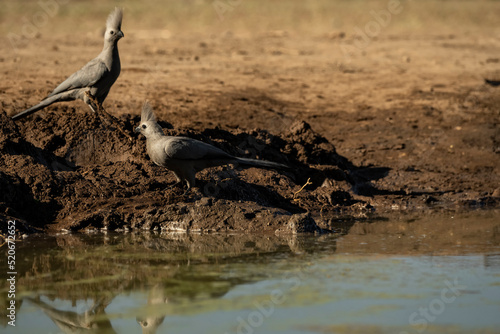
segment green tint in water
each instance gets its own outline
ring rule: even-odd
[[[8,286],[2,279],[0,299],[3,333],[318,333],[466,333],[476,331],[495,333],[500,326],[500,224],[497,212],[487,212],[479,216],[377,221],[372,223],[358,222],[348,227],[345,235],[301,236],[149,234],[111,234],[43,236],[33,236],[17,243],[16,254],[17,281],[16,286],[16,328],[7,324]]]

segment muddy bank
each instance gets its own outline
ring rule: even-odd
[[[209,169],[198,174],[198,188],[187,194],[179,187],[171,187],[175,179],[169,171],[151,164],[145,153],[145,141],[136,136],[131,139],[116,129],[121,128],[133,136],[132,128],[139,122],[137,117],[127,116],[114,122],[90,113],[60,110],[41,116],[37,115],[24,123],[14,123],[5,114],[1,116],[0,154],[3,163],[0,169],[0,178],[2,185],[1,204],[4,217],[26,222],[30,226],[46,230],[78,230],[98,228],[117,229],[153,229],[191,231],[212,231],[309,232],[320,231],[309,213],[337,210],[360,201],[352,198],[348,190],[360,180],[353,173],[356,169],[348,160],[336,154],[335,149],[326,139],[315,133],[306,122],[296,122],[285,137],[274,136],[263,130],[256,130],[249,133],[235,130],[210,129],[200,132],[189,130],[166,130],[171,135],[187,135],[211,143],[235,155],[270,160],[291,165],[291,171],[262,170],[253,168],[244,170],[231,166]],[[339,188],[339,183],[344,184],[345,190]]]
[[[189,136],[213,144],[235,155],[269,160],[287,164],[292,168],[288,171],[265,170],[253,168],[240,170],[236,165],[209,169],[197,174],[197,187],[187,194],[179,187],[172,187],[175,177],[167,170],[153,165],[145,154],[145,139],[133,134],[133,128],[139,121],[138,116],[126,115],[112,122],[98,115],[69,109],[62,105],[53,111],[36,115],[25,122],[13,122],[5,114],[1,115],[0,146],[0,181],[2,190],[0,200],[1,219],[16,219],[20,228],[30,231],[41,230],[45,231],[102,229],[115,230],[138,229],[174,231],[223,232],[237,231],[275,233],[319,232],[333,229],[332,219],[344,215],[357,215],[390,210],[420,210],[442,206],[449,208],[469,205],[460,198],[437,192],[407,193],[401,190],[391,191],[376,188],[371,182],[386,176],[390,169],[383,167],[357,167],[346,158],[339,155],[332,144],[303,121],[294,122],[287,133],[276,135],[260,129],[249,131],[215,128],[198,131],[190,129],[173,129],[171,124],[161,123],[168,134]],[[479,198],[480,206],[496,206],[498,201],[496,197]]]

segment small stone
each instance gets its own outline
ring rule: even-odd
[[[310,233],[321,233],[322,231],[320,227],[316,223],[309,213],[302,214],[295,214],[291,217],[286,225],[282,228],[276,230],[274,234],[287,234]]]
[[[296,121],[290,128],[290,133],[295,134],[300,134],[305,132],[311,128],[309,124],[303,121]]]

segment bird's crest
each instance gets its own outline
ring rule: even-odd
[[[148,121],[152,121],[156,122],[156,118],[154,114],[153,110],[150,104],[149,105],[149,101],[145,101],[145,102],[142,109],[141,118],[141,123],[147,122]]]
[[[122,16],[123,18],[123,12],[122,8],[120,8],[116,7],[109,15],[107,20],[106,25],[107,28],[111,28],[117,30],[121,30]]]

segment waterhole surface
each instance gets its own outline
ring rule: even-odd
[[[15,327],[9,325],[9,282],[4,278],[1,283],[1,332],[8,333],[366,333],[497,333],[500,327],[500,215],[496,210],[459,215],[444,214],[415,218],[339,221],[343,233],[312,236],[247,235],[132,233],[121,234],[107,233],[30,236],[16,243]],[[1,249],[7,260],[7,249],[5,244]],[[9,277],[3,264],[2,275]]]

